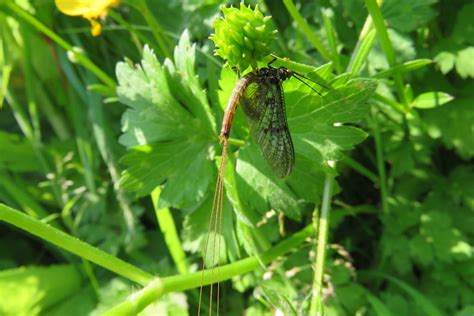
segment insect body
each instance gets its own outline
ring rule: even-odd
[[[284,67],[278,68],[273,68],[269,67],[256,70],[242,77],[237,83],[228,102],[225,112],[220,135],[221,141],[229,137],[230,129],[237,106],[241,105],[247,118],[252,136],[260,148],[263,156],[269,164],[274,172],[279,177],[284,177],[289,175],[294,167],[295,159],[294,149],[288,127],[285,110],[284,94],[282,88],[282,82],[296,74],[292,71]]]

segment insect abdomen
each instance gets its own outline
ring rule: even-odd
[[[220,135],[221,143],[224,138],[228,139],[227,138],[229,137],[231,125],[238,105],[245,91],[252,81],[253,75],[255,74],[251,73],[239,79],[239,80],[233,90],[226,107],[224,114]]]

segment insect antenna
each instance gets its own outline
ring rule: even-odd
[[[272,68],[271,66],[272,62],[273,64],[277,59],[278,58],[272,55],[273,59],[269,62],[268,61],[267,67]]]
[[[321,93],[319,92],[311,86],[306,82],[300,78],[298,77],[301,77],[307,80],[314,82],[308,78],[300,74],[296,73],[294,73],[294,78],[298,80],[304,84],[319,95],[321,96]],[[315,82],[315,83],[320,85],[320,84]]]

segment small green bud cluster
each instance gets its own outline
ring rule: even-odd
[[[213,25],[215,29],[215,33],[210,37],[214,42],[216,46],[215,54],[226,60],[228,65],[232,67],[237,67],[240,71],[244,71],[250,65],[255,69],[257,66],[257,61],[270,54],[270,50],[269,45],[274,38],[277,31],[272,31],[269,24],[270,16],[265,17],[260,11],[257,4],[253,10],[242,2],[239,9],[232,7],[227,8],[223,7],[222,10],[224,17],[220,17],[213,21]]]

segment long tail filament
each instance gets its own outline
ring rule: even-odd
[[[213,200],[213,202],[204,249],[202,264],[201,283],[199,295],[198,316],[200,316],[204,279],[204,272],[206,268],[206,260],[211,232],[211,228],[213,225],[213,233],[212,258],[211,275],[210,290],[209,315],[212,316],[213,306],[213,294],[214,272],[214,267],[216,252],[216,243],[217,245],[217,301],[216,312],[219,316],[220,290],[220,259],[222,231],[222,225],[223,221],[222,217],[224,194],[224,179],[228,142],[228,138],[223,138],[222,140],[224,144],[218,174]],[[216,240],[216,235],[218,239]]]

